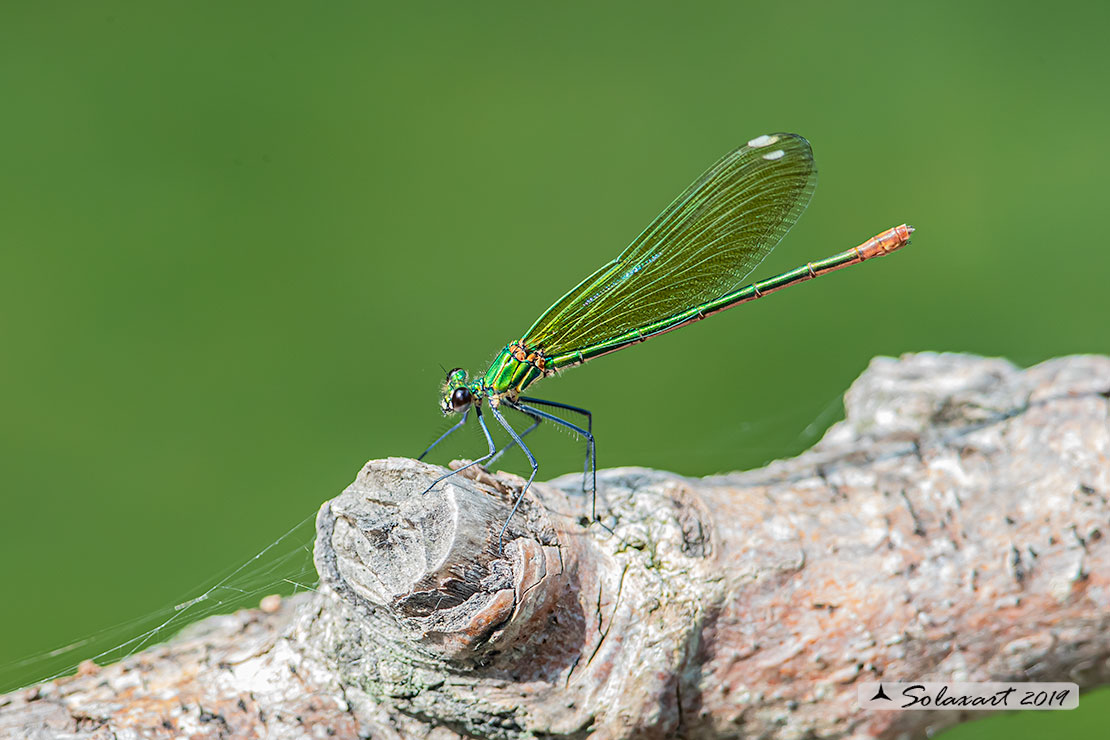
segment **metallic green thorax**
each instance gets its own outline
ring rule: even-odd
[[[480,381],[486,394],[492,396],[507,395],[516,396],[532,383],[545,376],[545,372],[532,361],[521,360],[514,356],[514,348],[521,346],[514,342],[507,346],[494,360]]]

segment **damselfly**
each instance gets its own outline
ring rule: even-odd
[[[461,413],[461,418],[421,454],[421,459],[451,433],[462,427],[473,409],[488,446],[487,454],[437,479],[427,491],[446,478],[469,467],[494,461],[512,445],[519,445],[532,470],[500,532],[501,538],[537,473],[538,463],[522,438],[546,420],[565,427],[585,437],[587,447],[583,489],[594,496],[592,514],[596,520],[596,450],[589,410],[523,395],[524,391],[538,380],[787,287],[874,257],[883,256],[908,244],[913,228],[904,224],[881,233],[857,247],[753,284],[737,287],[756,268],[795,223],[809,203],[816,184],[816,171],[809,142],[798,134],[781,133],[760,136],[722,157],[665,209],[619,257],[597,270],[548,309],[519,340],[508,343],[484,373],[472,379],[459,367],[448,372],[440,405],[444,414]],[[484,403],[512,440],[498,452],[482,415]],[[519,434],[502,415],[502,405],[531,418],[531,425]],[[575,424],[539,406],[579,415],[585,424]]]

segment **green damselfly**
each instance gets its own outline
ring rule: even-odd
[[[462,418],[427,448],[420,459],[450,434],[463,426],[473,409],[488,446],[487,454],[437,479],[427,490],[463,469],[495,460],[512,445],[519,445],[532,468],[502,529],[501,538],[537,473],[538,463],[522,438],[546,419],[584,436],[587,446],[583,490],[593,494],[592,515],[596,519],[596,451],[591,414],[585,409],[523,395],[524,390],[538,380],[787,287],[907,246],[913,228],[904,224],[881,233],[857,247],[753,284],[738,287],[772,250],[805,211],[816,185],[816,169],[808,140],[793,133],[762,135],[722,157],[665,209],[619,257],[594,272],[550,307],[519,340],[508,343],[483,374],[471,380],[461,367],[448,371],[441,401],[443,414],[460,413]],[[502,450],[497,450],[482,415],[483,402],[512,439]],[[503,405],[532,419],[531,425],[519,434],[500,412]],[[586,424],[574,424],[538,406],[579,414]]]

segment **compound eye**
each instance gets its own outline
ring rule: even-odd
[[[463,368],[456,367],[447,372],[446,376],[446,380],[450,381],[455,374],[461,372]]]
[[[454,410],[460,410],[469,405],[472,401],[472,395],[469,389],[463,387],[459,387],[453,392],[451,398],[451,404]]]

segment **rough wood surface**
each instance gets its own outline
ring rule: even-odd
[[[645,469],[610,469],[598,475],[606,526],[583,524],[578,475],[537,485],[499,555],[496,536],[520,479],[509,474],[456,476],[426,496],[417,495],[441,469],[406,459],[372,460],[347,490],[320,509],[316,554],[321,590],[284,603],[275,614],[254,610],[205,620],[168,643],[109,667],[84,666],[78,675],[0,697],[0,737],[345,737],[418,738],[489,737],[919,737],[965,718],[954,712],[863,712],[854,705],[856,680],[1062,680],[1092,687],[1108,681],[1110,649],[1110,358],[1069,356],[1022,371],[1004,361],[959,355],[922,354],[875,361],[846,394],[846,416],[810,452],[759,470],[697,480]]]

